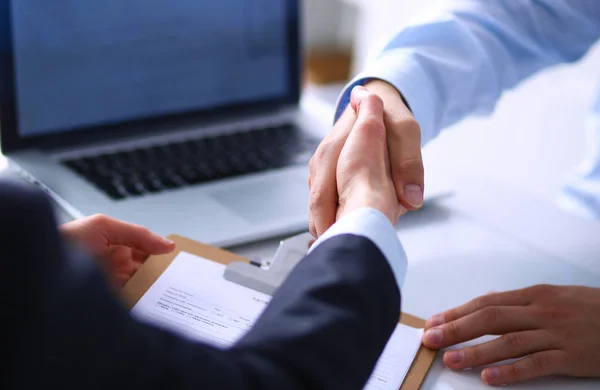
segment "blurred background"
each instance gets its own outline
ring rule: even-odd
[[[575,64],[556,67],[538,74],[504,95],[492,116],[468,119],[443,132],[441,136],[426,146],[424,153],[427,175],[452,181],[466,175],[492,176],[494,180],[520,189],[541,198],[554,202],[564,179],[580,162],[585,150],[584,123],[595,91],[600,83],[597,70],[600,66],[600,45],[596,45],[584,58]],[[431,7],[437,6],[446,0],[303,0],[302,6],[305,65],[305,92],[321,103],[326,117],[332,118],[337,97],[346,82],[362,68],[369,57],[375,55],[390,36],[403,27],[406,23]],[[0,171],[8,165],[0,154]]]
[[[493,116],[466,120],[447,130],[438,138],[427,146],[424,153],[426,168],[430,176],[443,177],[451,181],[465,175],[492,175],[493,179],[554,202],[566,175],[580,163],[585,151],[584,122],[595,92],[600,84],[597,71],[600,67],[600,46],[596,45],[583,59],[574,65],[560,66],[538,74],[503,96]],[[364,66],[366,60],[380,50],[383,43],[408,21],[445,0],[304,0],[304,33],[308,63],[307,79],[318,86],[315,93],[323,100],[333,104],[344,82]]]

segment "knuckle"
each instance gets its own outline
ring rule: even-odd
[[[484,324],[494,324],[498,322],[502,315],[501,310],[500,308],[491,306],[493,307],[485,307],[485,308],[481,310],[481,317]]]
[[[309,211],[314,212],[321,207],[327,203],[329,197],[326,191],[325,192],[322,188],[318,188],[314,187],[310,192],[309,201]]]
[[[455,323],[457,322],[449,322],[446,328],[447,333],[450,337],[451,340],[458,340],[460,339],[461,331],[460,326]]]
[[[534,371],[539,374],[542,374],[551,372],[555,366],[557,362],[554,354],[550,353],[541,353],[532,356],[532,363]]]
[[[472,301],[473,306],[475,311],[481,310],[487,307],[488,305],[489,300],[488,296],[484,295],[476,298]]]
[[[390,121],[394,128],[398,130],[401,133],[405,133],[420,134],[420,127],[416,119],[412,116],[406,116],[402,115],[404,116],[392,117]]]
[[[408,173],[422,177],[424,176],[424,170],[423,161],[421,155],[417,157],[402,160],[393,166],[394,172],[395,170],[397,174],[402,175]]]
[[[411,116],[408,117],[404,115],[396,115],[392,114],[386,118],[386,122],[390,127],[390,135],[392,142],[400,142],[403,140],[410,140],[413,144],[421,146],[421,130],[417,121]]]
[[[310,234],[314,237],[317,237],[316,229],[315,226],[314,221],[312,217],[313,216],[309,217],[309,230]]]
[[[577,313],[575,309],[563,306],[555,306],[539,309],[543,317],[549,320],[561,320],[570,318],[574,317]]]
[[[403,126],[402,127],[408,132],[414,133],[420,135],[421,131],[420,127],[418,123],[415,118],[411,116],[412,117],[406,118],[404,118],[402,122]]]
[[[459,315],[456,309],[450,309],[444,313],[443,312],[443,316],[446,322],[450,322],[455,320],[459,318]]]
[[[319,147],[320,150],[318,150],[317,156],[319,160],[327,156],[335,147],[338,142],[337,143],[337,138],[336,138],[329,136],[324,139],[321,143]]]
[[[484,356],[481,349],[476,346],[470,349],[469,353],[465,354],[465,356],[470,357],[468,361],[469,361],[469,365],[477,365],[481,364],[482,361],[484,361]]]
[[[555,295],[556,291],[556,286],[551,285],[547,284],[541,284],[531,287],[531,290],[535,297],[541,299],[546,298],[550,298]]]
[[[519,377],[520,379],[521,372],[520,368],[514,363],[512,363],[508,365],[508,377],[511,378],[511,381],[517,381]]]
[[[506,334],[500,337],[501,340],[504,345],[510,350],[518,350],[522,349],[522,348],[524,341],[522,336],[518,334],[514,333],[510,334]]]
[[[329,138],[324,138],[321,142],[312,157],[309,164],[314,169],[316,169],[320,161],[324,159],[328,156],[329,152],[332,148],[332,140]]]
[[[89,217],[88,221],[92,224],[99,227],[109,225],[112,220],[111,218],[104,214],[96,214]]]
[[[311,159],[311,161],[313,169],[317,169],[322,160],[323,160],[327,157],[329,148],[328,143],[329,145],[329,141],[323,141],[323,143],[318,147],[313,156]]]

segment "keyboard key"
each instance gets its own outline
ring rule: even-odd
[[[127,180],[123,182],[123,186],[124,188],[130,195],[135,196],[141,195],[145,193],[145,190],[143,186],[139,181],[135,180]]]

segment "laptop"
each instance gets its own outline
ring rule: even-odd
[[[176,233],[213,245],[228,246],[307,230],[307,164],[326,129],[300,108],[301,63],[299,35],[299,5],[297,0],[239,0],[201,1],[125,0],[82,1],[0,0],[0,8],[1,144],[11,166],[43,189],[73,218],[100,213],[144,226],[161,235]]]

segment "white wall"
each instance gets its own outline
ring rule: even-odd
[[[407,22],[444,0],[339,0],[349,5],[355,9],[357,14],[356,26],[353,39],[354,45],[354,61],[353,68],[354,73],[363,68],[367,59],[372,55],[380,51],[382,47],[392,35],[406,25]]]
[[[307,48],[333,47],[352,48],[354,52],[354,72],[362,68],[370,53],[377,52],[388,38],[414,16],[427,9],[441,0],[303,0],[303,26],[304,30],[303,37]]]
[[[356,14],[354,7],[348,5],[341,0],[302,0],[303,22],[303,38],[306,45],[309,48],[337,47],[348,48],[352,47],[354,39]]]

